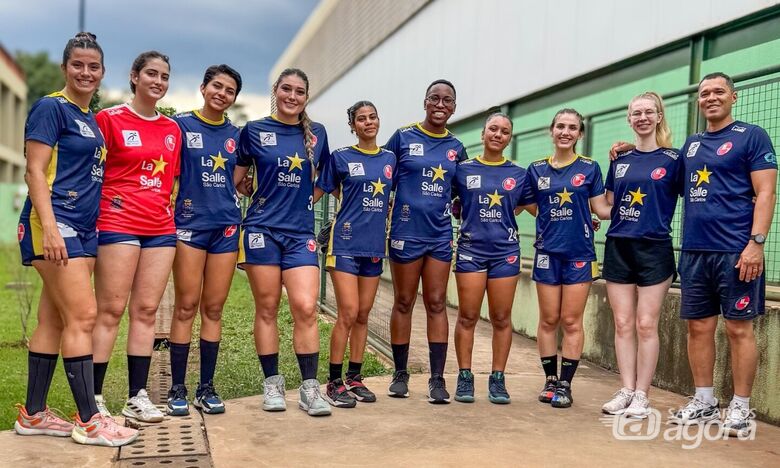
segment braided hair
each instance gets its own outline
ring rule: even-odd
[[[312,129],[312,121],[308,115],[305,106],[299,115],[299,122],[303,130],[304,142],[306,152],[308,160],[313,164],[314,158],[314,148],[315,138]],[[272,88],[273,92],[272,94],[271,107],[272,113],[276,112],[275,92],[282,79],[288,76],[297,76],[304,82],[306,89],[306,97],[308,100],[309,82],[308,77],[302,70],[295,68],[287,68],[281,72]]]

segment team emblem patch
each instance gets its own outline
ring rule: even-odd
[[[735,304],[735,308],[740,311],[744,310],[750,303],[750,297],[746,295],[737,300]]]
[[[235,234],[237,230],[237,226],[235,225],[230,225],[225,228],[223,232],[223,236],[226,238],[230,238],[231,237]]]
[[[688,148],[688,150],[686,154],[686,157],[691,158],[689,157],[694,157],[697,152],[697,151],[700,146],[700,142],[692,142]]]
[[[517,262],[518,258],[518,256],[513,256],[515,255],[506,257],[506,262],[510,264],[513,264]]]
[[[549,269],[550,267],[549,260],[549,256],[545,254],[541,254],[537,256],[536,265],[536,267],[540,269]]]
[[[651,173],[651,178],[654,180],[659,180],[663,178],[667,173],[666,169],[662,167],[659,167],[654,169]]]
[[[309,239],[306,244],[307,248],[310,252],[315,252],[316,250],[316,243],[314,239]]]
[[[510,177],[503,180],[502,185],[504,189],[509,191],[513,190],[516,186],[516,180]]]
[[[18,242],[21,242],[23,239],[25,235],[25,228],[23,224],[21,223],[18,224],[17,232]]]
[[[95,135],[91,128],[85,123],[77,119],[74,119],[77,124],[79,127],[80,134],[85,137],[90,138],[95,138]]]
[[[585,181],[586,178],[584,174],[580,173],[578,173],[571,178],[571,183],[574,187],[578,187],[582,185]]]
[[[393,171],[392,167],[389,165],[385,165],[383,171],[384,169],[384,174],[386,178],[391,179],[392,179],[392,175]]]
[[[183,241],[191,241],[192,235],[192,230],[181,229],[177,229],[176,231],[177,239]]]
[[[348,163],[349,175],[352,177],[359,176],[363,176],[365,175],[365,171],[363,165],[364,164],[357,162],[359,163]]]
[[[409,154],[412,156],[422,156],[424,155],[424,151],[423,144],[421,143],[411,143],[409,146]]]
[[[550,178],[548,177],[539,177],[537,182],[538,184],[538,188],[539,190],[543,190],[550,189]]]
[[[276,138],[276,132],[259,132],[261,146],[276,146],[277,143]]]
[[[199,132],[186,132],[185,135],[187,148],[202,149],[203,145],[202,134]]]
[[[447,153],[447,159],[450,161],[455,161],[457,157],[457,151],[453,149],[449,149]]]
[[[573,263],[575,268],[580,269],[582,269],[588,263],[584,261],[577,261]]]
[[[372,263],[378,263],[382,260],[381,259],[380,257],[372,257]]]
[[[466,179],[466,186],[468,190],[478,189],[481,188],[481,176],[479,175],[473,175],[471,176],[467,176]]]
[[[229,153],[234,153],[236,149],[236,143],[234,139],[233,138],[229,138],[225,141],[224,146],[225,150]]]
[[[175,147],[175,137],[171,134],[170,134],[165,137],[164,142],[164,143],[166,147],[169,151],[174,151]]]
[[[620,178],[624,177],[626,173],[630,166],[630,164],[618,164],[616,165],[615,174],[615,178]]]
[[[733,144],[729,141],[721,145],[717,150],[717,155],[722,156],[726,154],[733,148]]]
[[[769,152],[763,155],[764,159],[767,163],[773,164],[777,164],[777,159],[775,154]]]
[[[390,244],[391,248],[398,250],[403,250],[404,248],[405,241],[403,240],[391,240]]]

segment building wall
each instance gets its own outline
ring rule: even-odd
[[[550,87],[663,45],[780,3],[766,0],[677,2],[673,0],[658,0],[648,9],[648,3],[638,0],[598,0],[587,2],[572,0],[549,2],[487,0],[479,2],[468,0],[434,0],[424,6],[404,24],[321,93],[315,96],[310,106],[312,118],[325,124],[334,147],[353,142],[343,118],[346,108],[359,99],[370,99],[377,105],[382,119],[381,142],[397,127],[422,118],[422,103],[426,85],[441,76],[453,81],[458,89],[458,108],[452,122]],[[307,46],[313,55],[326,50],[327,37],[308,31],[311,38]],[[284,55],[276,67],[300,64]],[[642,11],[642,23],[637,22],[637,11]],[[380,15],[364,21],[381,21]]]
[[[24,164],[23,149],[24,127],[27,111],[26,97],[27,89],[22,72],[5,49],[0,44],[0,182],[21,182],[23,178]]]

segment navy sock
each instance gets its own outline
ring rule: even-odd
[[[188,358],[190,347],[190,343],[179,343],[169,342],[170,362],[171,368],[172,386],[185,384],[186,373],[187,369]]]
[[[128,377],[129,398],[136,396],[141,389],[145,389],[146,387],[151,361],[151,356],[139,356],[127,355],[128,363]]]
[[[443,375],[446,359],[448,343],[444,342],[445,343],[429,343],[429,355],[431,375],[437,374],[439,375]]]
[[[329,365],[329,381],[333,381],[342,377],[343,363],[335,363],[331,362]]]
[[[25,409],[29,415],[33,415],[45,409],[47,397],[50,386],[58,358],[58,354],[47,354],[28,351],[28,372],[27,395],[25,405]]]
[[[557,360],[558,354],[546,357],[540,357],[541,361],[544,372],[546,377],[555,376],[556,378],[558,374],[557,371]]]
[[[570,359],[562,356],[561,363],[561,371],[560,380],[567,381],[565,382],[571,383],[576,371],[579,361],[579,360]]]
[[[262,369],[265,379],[279,374],[278,369],[278,353],[274,353],[272,354],[262,355],[258,355],[258,356]]]
[[[403,371],[407,370],[407,366],[409,350],[409,342],[404,344],[391,344],[395,369],[397,371]]]
[[[63,358],[65,373],[73,395],[81,421],[84,422],[89,421],[98,411],[95,400],[94,393],[94,380],[93,355],[86,355],[77,357]]]
[[[350,360],[348,364],[348,369],[346,373],[346,376],[349,380],[349,378],[353,378],[359,374],[361,373],[362,367],[362,362],[355,362]]]
[[[102,394],[103,390],[104,380],[107,372],[108,362],[93,362],[94,393],[98,395]]]
[[[218,341],[214,342],[205,340],[201,338],[200,341],[200,383],[201,385],[213,382],[220,342]]]
[[[301,373],[302,380],[316,379],[317,375],[319,352],[314,352],[316,353],[302,354],[296,353],[296,355]]]

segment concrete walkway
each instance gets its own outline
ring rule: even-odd
[[[617,375],[581,362],[573,387],[575,402],[571,409],[554,409],[535,400],[543,380],[534,341],[515,335],[507,370],[507,384],[513,403],[505,406],[493,405],[486,400],[487,374],[490,370],[491,333],[489,324],[481,321],[477,328],[473,365],[477,382],[477,403],[435,406],[427,403],[427,375],[412,375],[409,399],[393,399],[385,396],[390,376],[367,379],[365,383],[379,395],[377,404],[360,404],[354,409],[335,409],[330,417],[312,418],[297,408],[297,391],[288,391],[288,412],[267,414],[260,409],[261,397],[255,396],[229,401],[225,415],[204,416],[212,460],[216,467],[249,466],[549,466],[660,466],[673,464],[687,466],[780,466],[780,428],[759,423],[754,440],[695,440],[704,433],[691,429],[684,433],[665,423],[670,409],[685,403],[685,397],[656,389],[650,393],[652,403],[662,414],[658,435],[650,440],[619,440],[613,435],[613,422],[602,417],[599,407],[620,385]],[[17,436],[9,431],[0,433],[0,466],[110,466],[117,451],[110,449],[81,447],[65,439]],[[420,300],[415,310],[410,362],[417,368],[426,368],[425,314]],[[456,363],[452,345],[447,362],[447,387],[454,394]],[[617,430],[623,434],[636,434],[636,439],[652,430],[646,422]],[[384,288],[378,295],[378,308],[386,310],[386,302],[393,297]],[[454,328],[456,312],[450,309],[450,329]],[[717,427],[711,427],[709,439],[716,437]]]

